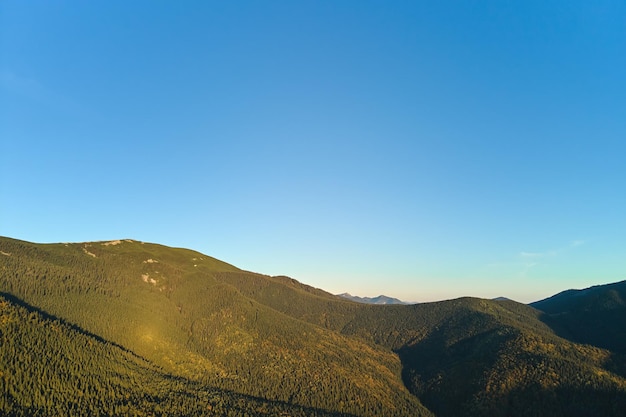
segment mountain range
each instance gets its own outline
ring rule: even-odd
[[[338,294],[339,296],[356,302],[368,304],[408,304],[396,298],[390,297],[384,295],[380,295],[375,297],[364,297],[354,296],[348,293],[341,293],[343,294]]]
[[[528,306],[509,300],[487,300],[468,297],[432,303],[375,305],[354,302],[283,276],[271,276],[245,271],[199,252],[130,240],[77,243],[39,244],[0,237],[0,413],[8,416],[67,415],[345,416],[622,416],[626,407],[626,282],[561,293]]]

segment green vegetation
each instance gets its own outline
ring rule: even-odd
[[[233,416],[280,415],[299,416],[332,416],[337,414],[241,395],[205,386],[196,382],[167,374],[146,360],[27,305],[13,297],[5,294],[0,296],[0,406],[3,416],[68,416],[72,415],[95,416],[167,416],[176,415]]]
[[[619,347],[626,334],[623,316],[623,294],[611,286],[609,295],[560,309],[543,311],[511,301],[494,301],[469,298],[417,305],[371,305],[354,303],[284,277],[273,277],[247,272],[197,252],[132,241],[40,245],[0,237],[0,379],[0,413],[18,415],[292,415],[419,416],[515,416],[621,415],[626,407],[626,361]],[[593,327],[594,317],[621,319]],[[584,324],[578,332],[572,317]]]
[[[554,331],[560,324],[531,307],[511,301],[497,301],[466,298],[448,301],[407,306],[366,306],[334,300],[310,300],[295,284],[291,287],[277,286],[269,279],[262,282],[253,279],[245,280],[240,273],[223,273],[218,276],[237,286],[248,295],[298,317],[390,349],[398,353],[403,365],[403,378],[410,391],[439,416],[456,416],[463,415],[524,416],[621,415],[626,397],[626,359],[622,355],[595,347],[578,345],[558,336]],[[623,320],[611,323],[616,332],[626,333]],[[297,306],[283,304],[283,299],[298,299]]]
[[[278,402],[331,412],[359,415],[431,415],[408,391],[401,381],[401,364],[397,356],[391,351],[294,318],[244,296],[235,287],[216,278],[221,273],[242,271],[196,252],[131,241],[72,244],[39,245],[2,238],[0,249],[4,254],[0,260],[0,290],[109,342],[128,350],[169,374],[198,384]]]
[[[532,304],[532,306],[546,313],[548,319],[555,330],[564,336],[580,343],[589,344],[626,354],[626,333],[625,329],[626,317],[626,280],[617,283],[593,287],[583,290],[568,290],[547,299]]]

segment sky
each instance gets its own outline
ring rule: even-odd
[[[127,238],[193,249],[254,272],[288,276],[330,292],[370,296],[382,294],[419,303],[468,296],[487,298],[502,296],[529,303],[568,289],[626,280],[626,3],[620,0],[573,1],[227,1],[4,1],[0,2],[0,235],[35,242],[78,242]]]

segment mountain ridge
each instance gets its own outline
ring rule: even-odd
[[[381,295],[374,297],[363,297],[351,295],[350,293],[342,293],[336,295],[352,301],[367,304],[376,304],[380,305],[397,304],[411,304],[400,300],[399,299],[383,295]]]
[[[42,245],[0,237],[0,292],[7,295],[8,311],[13,311],[12,296],[44,313],[68,323],[144,358],[149,366],[158,368],[167,378],[131,366],[128,371],[146,375],[147,387],[167,387],[169,378],[182,383],[180,390],[213,390],[209,397],[246,404],[235,415],[255,415],[254,409],[276,410],[280,403],[293,415],[316,415],[395,416],[526,416],[569,416],[586,409],[587,414],[618,416],[626,405],[626,358],[611,346],[580,344],[559,316],[510,300],[497,301],[467,297],[433,303],[376,305],[356,303],[285,277],[252,273],[195,251],[130,240]],[[8,359],[17,345],[3,326],[0,319],[1,354],[0,373],[30,371],[22,365]],[[29,327],[27,339],[41,348],[56,343],[47,329],[56,326],[34,311],[43,326]],[[4,398],[11,398],[12,409],[26,410],[33,393],[27,387],[15,394],[0,376]],[[103,412],[104,391],[93,388],[93,394],[83,393],[84,405]],[[186,402],[174,396],[167,401],[168,415],[185,415]],[[120,366],[109,353],[89,360],[103,370]],[[227,415],[227,411],[208,402],[198,415]],[[104,373],[102,379],[111,382],[111,396],[119,386]],[[611,336],[623,336],[623,328],[613,326]],[[81,356],[89,353],[67,341]],[[36,376],[24,375],[23,381],[37,381]],[[77,395],[74,391],[64,404],[70,404]],[[146,402],[144,413],[157,405]],[[73,384],[82,384],[80,374]],[[6,401],[0,411],[9,411]]]
[[[294,318],[245,296],[232,284],[221,278],[221,273],[254,281],[276,288],[290,288],[309,299],[336,299],[333,295],[322,292],[284,277],[269,277],[244,271],[198,252],[133,241],[111,244],[107,242],[41,245],[0,238],[0,250],[9,254],[0,272],[0,290],[11,294],[40,309],[126,348],[176,376],[231,392],[342,414],[381,415],[383,407],[395,415],[431,415],[416,399],[408,393],[400,378],[400,361],[392,352]]]
[[[569,335],[571,339],[578,342],[597,346],[621,353],[626,353],[626,333],[623,329],[623,323],[626,323],[626,280],[618,282],[590,287],[578,290],[571,289],[530,304],[535,308],[544,312],[561,331]]]

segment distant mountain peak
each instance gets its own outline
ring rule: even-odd
[[[355,302],[367,304],[377,304],[381,305],[396,304],[409,304],[396,298],[390,297],[384,295],[380,295],[376,297],[364,297],[354,296],[346,292],[347,293],[338,294],[338,296]]]

